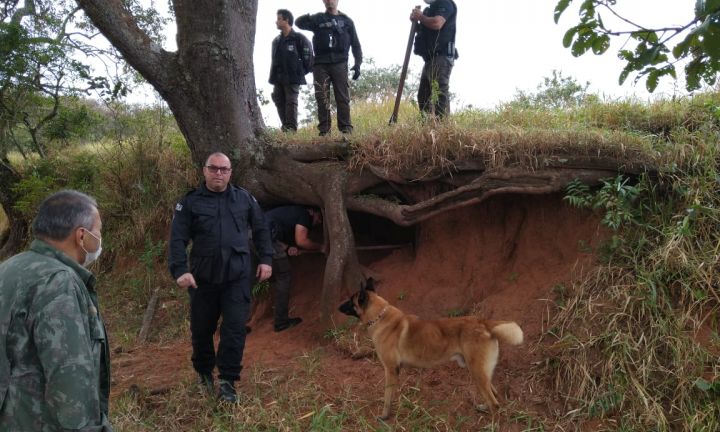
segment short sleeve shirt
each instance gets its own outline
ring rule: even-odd
[[[272,236],[273,240],[280,241],[288,245],[295,245],[295,226],[300,225],[310,229],[312,228],[312,219],[307,209],[302,206],[280,206],[269,211],[265,214]]]

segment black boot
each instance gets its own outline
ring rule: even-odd
[[[299,324],[302,322],[302,318],[298,317],[294,318],[289,318],[285,321],[275,323],[274,326],[274,330],[275,332],[279,332]]]
[[[234,382],[226,380],[221,379],[219,382],[219,388],[218,399],[222,402],[237,403],[237,394],[234,386]]]
[[[212,373],[198,373],[199,379],[199,383],[202,389],[210,395],[214,394],[214,379]]]

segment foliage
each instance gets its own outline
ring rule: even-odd
[[[35,0],[31,1],[6,3],[2,11],[0,26],[0,137],[0,157],[12,150],[19,151],[23,156],[32,151],[44,158],[46,150],[42,132],[46,127],[50,128],[44,138],[66,141],[73,134],[82,133],[82,124],[89,119],[81,107],[73,106],[61,110],[62,103],[80,95],[94,95],[101,98],[114,99],[126,95],[132,76],[123,69],[119,55],[111,49],[104,49],[94,38],[95,30],[79,12],[79,7],[74,0]],[[160,40],[162,26],[166,21],[152,8],[142,8],[137,0],[127,0],[125,5],[135,13],[138,24],[147,30],[150,36]],[[104,72],[97,72],[91,62],[98,64],[120,63],[120,67],[106,68]]]
[[[50,142],[54,141],[59,142],[66,146],[72,141],[79,141],[102,138],[98,130],[104,119],[103,113],[99,110],[97,106],[89,101],[74,97],[63,98],[58,110],[57,116],[50,120],[45,127],[43,131],[43,136]]]
[[[536,93],[530,93],[523,91],[517,91],[513,101],[510,102],[510,106],[522,108],[565,109],[576,108],[581,106],[593,97],[586,92],[590,83],[581,84],[571,77],[564,77],[560,71],[552,70],[552,77],[544,77],[542,83],[538,85]]]
[[[602,181],[603,185],[596,193],[591,193],[588,186],[577,180],[567,186],[567,195],[563,198],[576,207],[602,210],[603,214],[602,223],[613,230],[618,230],[622,226],[633,223],[639,223],[639,215],[635,200],[641,192],[640,187],[630,184],[630,179],[621,174],[613,179],[606,179]]]
[[[546,367],[555,374],[558,390],[567,395],[568,421],[574,424],[588,419],[609,420],[624,430],[679,430],[712,431],[720,428],[720,405],[716,402],[720,373],[716,359],[719,328],[715,318],[720,310],[720,277],[718,272],[717,247],[720,237],[720,200],[717,194],[718,168],[717,125],[711,120],[692,133],[677,131],[673,133],[673,145],[680,151],[689,153],[685,164],[667,164],[656,177],[640,176],[634,183],[623,177],[608,180],[595,192],[577,182],[570,185],[566,200],[575,205],[600,209],[605,213],[604,222],[614,233],[604,264],[577,282],[565,292],[557,315],[551,321],[546,354],[560,361]],[[711,337],[701,336],[706,331]]]
[[[616,10],[617,0],[581,0],[579,10],[579,23],[570,28],[564,35],[563,43],[566,48],[570,48],[573,56],[580,56],[591,50],[594,54],[603,54],[609,49],[611,37],[624,37],[635,45],[634,49],[621,49],[617,55],[627,63],[618,79],[621,85],[631,73],[636,73],[635,82],[646,77],[646,87],[650,92],[654,91],[661,77],[670,76],[676,79],[676,63],[687,60],[684,70],[687,90],[697,90],[703,81],[711,86],[715,84],[720,65],[720,0],[699,0],[695,2],[694,17],[691,21],[683,25],[658,28],[649,28],[638,24],[620,15]],[[622,24],[630,26],[628,30],[614,31],[602,20],[601,11],[608,11],[609,15],[617,17]],[[555,9],[556,24],[573,0],[559,0]]]

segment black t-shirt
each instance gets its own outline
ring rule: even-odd
[[[265,216],[272,235],[272,239],[283,242],[288,245],[292,245],[296,246],[295,241],[295,225],[305,226],[308,230],[312,228],[312,218],[306,207],[292,205],[278,207],[266,212]]]
[[[441,30],[433,30],[420,24],[416,35],[414,53],[427,59],[438,54],[450,57],[455,55],[454,50],[454,45],[456,29],[456,20],[457,8],[455,4],[452,0],[437,0],[423,11],[424,16],[431,17],[442,16],[446,21]]]

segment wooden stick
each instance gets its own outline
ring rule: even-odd
[[[148,305],[144,314],[143,319],[142,325],[138,336],[137,343],[140,344],[145,344],[155,312],[156,308],[159,298],[160,292],[160,288],[156,287],[149,301]]]
[[[411,24],[411,28],[406,49],[404,60],[401,72],[400,79],[396,96],[393,112],[389,121],[389,124],[393,124],[397,122],[401,99],[408,68],[410,56],[418,23],[414,20]],[[419,5],[415,9],[420,9]]]

